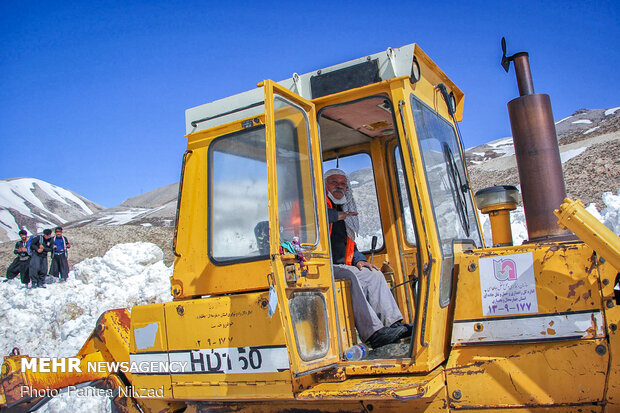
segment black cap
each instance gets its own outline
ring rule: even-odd
[[[25,230],[20,230],[18,234],[20,235],[24,234],[22,235],[27,235],[27,231]]]

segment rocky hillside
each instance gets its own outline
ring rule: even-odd
[[[572,115],[556,122],[556,129],[568,197],[579,198],[586,204],[596,203],[599,208],[603,207],[601,196],[604,192],[617,192],[620,186],[620,117],[620,107],[604,110],[579,110]],[[472,188],[476,191],[488,186],[500,184],[519,185],[519,180],[511,137],[497,140],[466,150],[466,156]]]

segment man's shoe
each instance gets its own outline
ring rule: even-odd
[[[397,327],[403,327],[406,329],[404,334],[401,338],[410,338],[412,334],[413,330],[413,325],[411,324],[406,324],[402,323],[402,320],[396,322],[391,325],[392,328]]]
[[[393,343],[397,342],[406,332],[406,328],[403,326],[396,327],[384,327],[372,334],[370,338],[366,342],[374,349]]]
[[[39,286],[37,287],[42,288],[46,288],[46,285],[44,284],[39,284]]]

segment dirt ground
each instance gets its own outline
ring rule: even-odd
[[[119,243],[140,242],[150,242],[159,246],[164,251],[164,261],[167,266],[172,265],[174,257],[172,251],[173,228],[167,227],[150,227],[125,225],[121,226],[89,227],[69,228],[65,229],[64,234],[71,244],[68,258],[70,267],[86,258],[102,256],[113,246]],[[16,241],[0,243],[0,278],[4,278],[6,274],[6,269],[14,259],[13,249]]]

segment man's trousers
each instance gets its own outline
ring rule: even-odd
[[[349,279],[351,283],[351,297],[356,328],[362,340],[366,341],[374,333],[384,327],[390,326],[394,323],[403,319],[402,315],[386,281],[382,272],[365,268],[361,270],[354,266],[344,265],[333,265],[333,272],[335,279]]]

